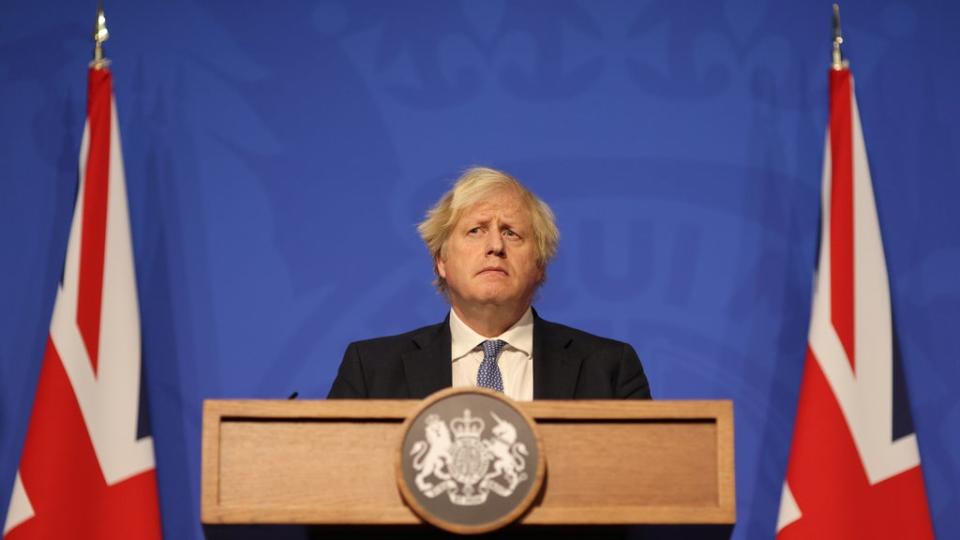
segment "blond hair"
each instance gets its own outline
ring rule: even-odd
[[[545,269],[548,263],[556,254],[559,242],[559,231],[555,223],[555,218],[551,208],[513,177],[506,173],[495,169],[484,167],[470,167],[456,180],[454,184],[426,214],[425,220],[418,224],[417,228],[435,263],[442,257],[447,240],[461,217],[467,209],[483,200],[494,191],[505,188],[515,190],[530,213],[536,247],[538,264]],[[439,274],[435,264],[434,269],[436,276],[434,283],[441,292],[446,292],[446,282]]]

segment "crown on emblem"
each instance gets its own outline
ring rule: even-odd
[[[479,438],[485,426],[483,419],[476,417],[472,417],[469,409],[465,409],[463,416],[455,418],[449,422],[450,428],[456,438],[458,439],[466,437]]]

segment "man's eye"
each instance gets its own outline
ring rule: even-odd
[[[519,237],[519,235],[514,231],[510,229],[506,229],[507,230],[504,230],[503,234],[508,237],[515,238]]]
[[[478,234],[481,230],[481,228],[479,227],[475,227],[473,228],[468,230],[468,234],[470,235],[474,235]]]

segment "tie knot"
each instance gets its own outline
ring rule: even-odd
[[[506,342],[502,340],[487,340],[481,343],[483,349],[485,358],[491,358],[496,359],[499,355],[501,351],[506,344]]]

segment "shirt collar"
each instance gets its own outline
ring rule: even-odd
[[[522,352],[528,356],[532,356],[533,338],[533,317],[532,310],[529,306],[523,316],[507,330],[500,335],[492,338],[487,338],[477,333],[459,318],[451,308],[449,321],[451,333],[451,360],[457,360],[475,349],[484,341],[488,339],[499,339],[505,341],[509,347]]]

